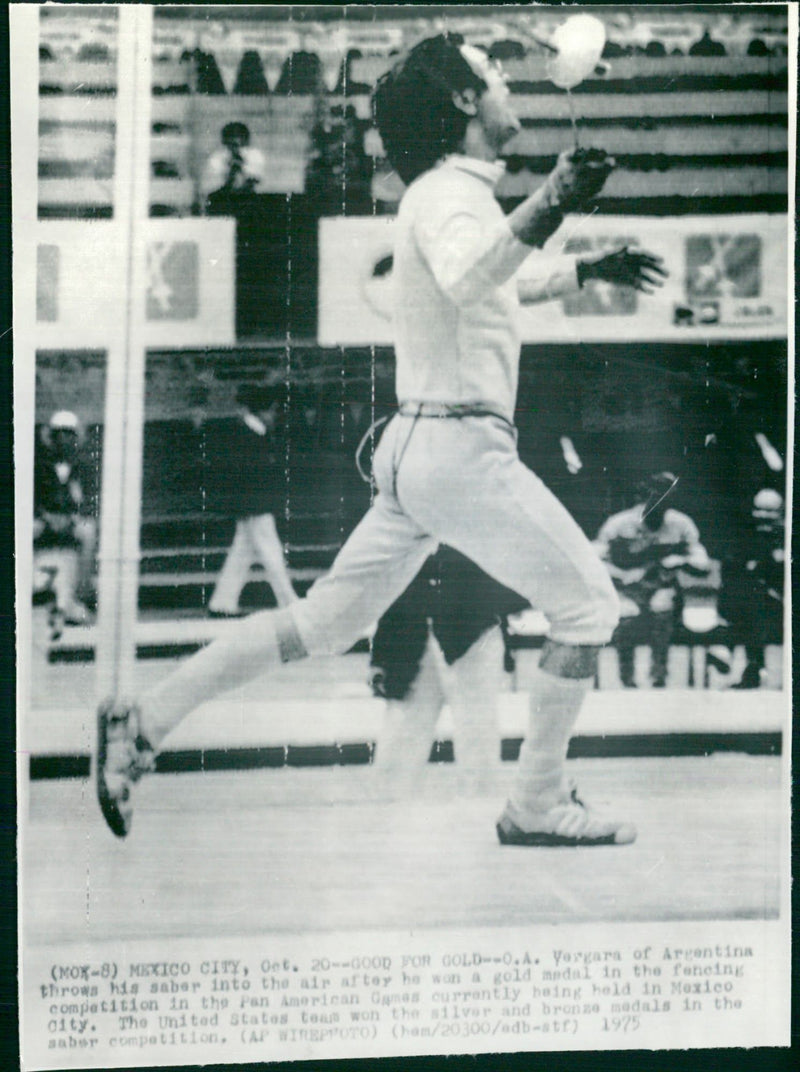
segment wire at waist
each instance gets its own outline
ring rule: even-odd
[[[510,427],[514,427],[513,423],[508,417],[489,406],[479,403],[444,403],[424,401],[404,401],[399,404],[398,413],[402,416],[417,418],[452,419],[462,419],[468,417],[491,417],[502,421]]]

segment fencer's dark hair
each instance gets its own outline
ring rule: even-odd
[[[453,94],[472,89],[479,95],[486,89],[486,84],[463,57],[459,46],[464,43],[461,35],[445,33],[423,40],[415,46],[377,82],[372,101],[374,119],[389,160],[406,185],[432,167],[443,157],[457,150],[463,141],[469,118],[453,101]]]

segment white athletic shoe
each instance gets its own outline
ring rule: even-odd
[[[636,840],[637,831],[633,824],[600,818],[593,814],[578,797],[576,790],[572,788],[564,793],[561,799],[540,812],[531,811],[521,812],[509,802],[496,826],[498,837],[502,845],[511,845],[535,847],[575,847],[629,844]]]
[[[100,705],[97,716],[96,788],[98,801],[103,815],[109,827],[117,837],[125,837],[129,831],[132,819],[131,786],[145,773],[154,769],[155,755],[153,748],[140,731],[140,713],[138,707],[109,700]]]

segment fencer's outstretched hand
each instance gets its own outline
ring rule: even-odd
[[[557,196],[559,208],[564,212],[579,210],[600,193],[608,177],[616,165],[615,159],[599,148],[590,148],[564,151],[559,156],[555,167],[548,180],[553,186]]]
[[[652,294],[656,288],[661,286],[668,273],[664,267],[662,258],[650,254],[644,251],[631,251],[626,245],[612,253],[596,255],[583,255],[578,262],[578,273],[581,284],[587,279],[595,279],[623,286],[630,286],[646,294]]]

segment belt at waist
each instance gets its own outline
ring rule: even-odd
[[[513,423],[504,415],[484,405],[472,403],[460,404],[406,401],[399,404],[398,411],[400,415],[417,418],[460,419],[467,417],[492,417],[500,420],[513,428]]]

